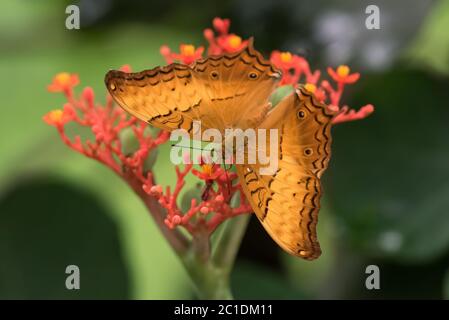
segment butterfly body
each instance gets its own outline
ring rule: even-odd
[[[231,153],[235,159],[243,155],[244,162],[236,162],[236,170],[244,192],[255,213],[270,236],[288,253],[309,260],[317,258],[321,252],[316,233],[321,189],[320,179],[329,162],[331,138],[330,132],[331,122],[335,114],[316,100],[312,94],[303,88],[297,89],[271,110],[269,99],[280,77],[280,73],[254,49],[251,40],[248,47],[237,53],[209,57],[190,66],[176,64],[136,73],[126,73],[119,71],[110,71],[106,76],[106,85],[113,98],[127,111],[138,118],[164,130],[185,129],[192,137],[209,129],[214,129],[224,137],[222,154]],[[246,129],[267,130],[266,139],[250,143],[243,139],[244,143],[237,146],[234,142],[230,148],[226,142],[240,138]],[[269,174],[261,174],[268,166],[258,158],[254,161],[248,161],[251,157],[251,150],[275,157],[277,165]],[[201,128],[195,130],[194,121],[201,121]],[[229,135],[230,129],[238,129],[239,134]]]

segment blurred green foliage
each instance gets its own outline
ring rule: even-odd
[[[119,240],[117,226],[105,209],[93,196],[85,191],[51,179],[35,177],[30,181],[24,180],[4,196],[0,203],[0,250],[2,262],[0,266],[0,299],[68,299],[72,298],[93,299],[122,299],[131,297],[128,274]],[[65,269],[71,263],[79,266],[81,277],[80,286],[82,290],[67,290],[65,286]],[[34,209],[30,211],[30,203]]]
[[[445,253],[449,247],[449,216],[447,211],[449,207],[449,168],[447,164],[449,160],[449,150],[446,145],[449,138],[449,127],[447,126],[449,93],[446,83],[421,72],[407,70],[403,65],[383,74],[369,77],[351,99],[351,103],[357,104],[363,101],[372,101],[377,107],[376,113],[367,120],[334,128],[334,151],[332,164],[329,171],[329,197],[340,218],[349,229],[347,233],[354,247],[373,256],[391,256],[402,261],[416,261],[433,259]]]
[[[158,231],[140,202],[130,189],[105,167],[67,149],[59,140],[55,131],[42,122],[41,115],[64,104],[63,96],[48,93],[45,88],[55,74],[63,70],[80,74],[81,86],[93,86],[97,101],[104,101],[103,77],[106,71],[130,63],[135,71],[164,63],[158,52],[160,45],[167,44],[175,49],[180,42],[201,43],[201,30],[192,31],[181,26],[190,25],[183,11],[174,11],[170,17],[184,17],[175,24],[169,20],[146,24],[119,21],[85,31],[69,31],[64,28],[64,1],[57,4],[53,1],[25,2],[7,0],[0,14],[0,68],[5,76],[1,78],[2,95],[0,184],[0,298],[193,298],[188,278],[180,263]],[[448,255],[449,239],[449,150],[446,144],[449,138],[448,79],[434,74],[433,69],[443,74],[448,71],[448,42],[444,32],[449,26],[449,6],[442,0],[434,8],[404,59],[388,70],[377,73],[363,73],[360,82],[348,91],[344,97],[351,107],[373,102],[376,112],[367,120],[339,125],[333,129],[333,158],[324,178],[325,190],[318,232],[324,255],[316,261],[308,262],[285,255],[253,220],[231,279],[236,298],[340,298],[449,297]],[[169,185],[175,181],[175,174],[168,159],[168,146],[164,146],[155,165],[158,183]],[[365,266],[375,263],[381,267],[382,291],[368,293],[364,287]],[[77,263],[81,269],[81,291],[65,291],[65,266]],[[202,190],[193,188],[189,194],[198,197]],[[187,187],[194,188],[196,180],[189,178]]]
[[[449,1],[438,1],[432,11],[410,49],[407,53],[407,55],[417,67],[422,69],[429,68],[433,71],[439,73],[449,74],[449,38],[447,35],[447,30],[449,26]]]

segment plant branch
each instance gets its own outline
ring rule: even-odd
[[[129,172],[124,172],[123,176],[127,182],[130,186],[136,193],[141,199],[149,211],[161,232],[178,255],[182,257],[187,251],[189,247],[189,242],[187,238],[178,230],[174,229],[169,229],[164,222],[165,215],[165,210],[161,206],[156,199],[150,196],[144,191],[142,187],[142,183],[133,173]]]
[[[242,214],[244,215],[237,216],[232,219],[228,220],[220,237],[217,241],[214,252],[213,253],[212,260],[215,266],[224,270],[229,273],[232,269],[242,240],[251,216],[250,214]]]

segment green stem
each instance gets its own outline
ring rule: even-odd
[[[229,278],[229,273],[226,271],[213,265],[210,260],[205,263],[195,260],[185,261],[186,267],[194,283],[197,294],[199,299],[218,300],[231,300],[233,297],[230,289]]]
[[[246,214],[231,219],[227,222],[221,235],[217,240],[213,252],[211,252],[209,238],[206,232],[201,233],[194,238],[190,249],[187,254],[182,257],[183,262],[190,276],[194,283],[199,299],[223,299],[228,300],[233,299],[230,287],[230,275],[239,248],[250,217],[251,216]]]
[[[228,269],[228,273],[232,270],[239,248],[251,216],[250,214],[243,214],[245,215],[238,216],[232,219],[228,220],[224,230],[221,236],[218,240],[214,250],[212,259],[216,266],[221,268]]]

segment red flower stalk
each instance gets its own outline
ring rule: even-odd
[[[72,120],[71,111],[70,106],[65,106],[63,110],[59,109],[56,109],[49,112],[45,115],[44,114],[43,120],[48,124],[52,126],[55,126],[59,130],[63,129],[63,126],[68,122]]]
[[[363,119],[369,115],[374,111],[373,105],[369,104],[363,107],[358,111],[352,110],[346,105],[340,107],[340,100],[346,84],[353,84],[359,80],[361,74],[357,73],[350,74],[350,68],[345,65],[341,65],[335,70],[329,67],[327,70],[330,77],[337,84],[337,89],[333,88],[329,81],[323,80],[318,86],[318,82],[321,74],[320,71],[311,72],[308,62],[302,57],[287,52],[273,51],[270,59],[273,64],[282,71],[283,75],[281,80],[280,85],[290,85],[297,86],[304,74],[305,78],[305,88],[314,94],[319,101],[327,104],[331,110],[339,113],[333,120],[333,124],[344,122]]]
[[[239,36],[235,34],[229,34],[230,20],[228,19],[223,19],[216,17],[213,21],[213,26],[218,35],[216,35],[212,29],[205,29],[203,33],[205,38],[209,42],[208,55],[218,55],[224,53],[230,53],[237,52],[241,50],[247,46],[249,40],[244,40]]]
[[[346,84],[353,84],[359,80],[361,74],[357,73],[351,74],[349,66],[341,65],[335,70],[329,67],[327,70],[329,75],[337,84],[336,90],[328,81],[324,80],[321,82],[320,89],[326,91],[329,97],[329,101],[326,103],[334,110],[339,111],[339,114],[334,118],[333,123],[339,123],[363,119],[370,115],[374,111],[374,107],[372,104],[368,104],[362,107],[357,111],[350,109],[347,105],[340,106],[340,101]]]
[[[180,53],[176,53],[172,52],[170,48],[164,45],[160,49],[160,53],[165,59],[167,63],[180,62],[187,65],[191,64],[197,60],[202,58],[202,55],[204,51],[204,47],[199,47],[195,49],[194,45],[188,44],[180,44]]]
[[[73,94],[73,87],[77,84],[73,82],[64,87],[62,91],[68,100],[62,109],[50,111],[42,119],[48,124],[56,127],[61,138],[66,145],[80,153],[103,163],[108,166],[121,176],[123,176],[125,171],[131,170],[136,178],[144,182],[148,181],[143,168],[144,162],[152,150],[169,138],[168,133],[162,131],[154,138],[145,132],[146,124],[130,116],[120,108],[116,106],[109,94],[106,100],[106,106],[94,103],[94,93],[91,87],[86,87],[79,98],[75,98]],[[65,125],[69,122],[74,122],[81,126],[90,128],[95,137],[95,141],[87,140],[83,143],[78,135],[72,139],[65,134]],[[131,130],[139,144],[139,149],[132,154],[124,154],[122,150],[122,142],[119,135],[126,130]]]
[[[71,93],[73,87],[79,84],[79,79],[77,74],[72,74],[65,72],[61,72],[56,75],[53,79],[52,83],[47,87],[50,92],[62,92],[66,94],[67,95]]]
[[[282,77],[280,85],[291,84],[295,84],[299,82],[302,75],[306,75],[305,76],[306,83],[316,84],[320,76],[320,71],[311,72],[309,64],[306,59],[297,55],[292,54],[289,52],[281,52],[276,50],[271,53],[270,60],[274,65],[282,71]]]
[[[339,114],[333,119],[333,124],[338,123],[363,119],[370,115],[370,114],[374,112],[374,106],[371,104],[367,104],[359,109],[358,111],[352,110],[354,109],[349,109],[349,107],[345,106],[342,107]]]
[[[327,70],[329,75],[330,75],[335,82],[339,83],[348,84],[352,84],[356,82],[360,77],[360,73],[356,73],[350,74],[350,69],[348,66],[344,65],[340,65],[335,72],[330,66]]]
[[[167,215],[164,221],[167,226],[172,229],[178,226],[182,226],[193,235],[205,229],[209,236],[222,222],[237,215],[252,212],[251,206],[248,204],[238,183],[232,183],[237,179],[237,175],[232,172],[226,172],[221,166],[214,164],[205,164],[201,165],[203,171],[194,170],[192,164],[186,164],[182,171],[179,166],[175,167],[177,178],[176,185],[172,194],[170,187],[167,187],[164,194],[163,189],[160,185],[151,186],[144,186],[144,190],[150,195],[156,197],[161,205],[166,209]],[[190,207],[184,214],[179,207],[177,200],[180,192],[185,184],[185,175],[192,173],[207,184],[212,182],[212,187],[205,190],[206,194],[200,203],[195,198],[191,199]],[[229,203],[232,196],[238,192],[242,201],[238,207],[232,208]]]

